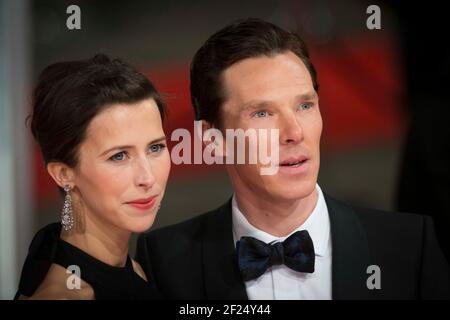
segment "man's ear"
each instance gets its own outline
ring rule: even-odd
[[[212,149],[211,154],[216,157],[226,157],[226,153],[225,138],[222,133],[223,132],[210,123],[202,119],[202,132],[206,139],[201,141],[205,147],[211,146],[209,147]],[[210,134],[205,133],[208,129]]]
[[[208,130],[214,128],[214,126],[212,124],[205,120],[201,120],[201,134],[200,138],[202,142],[202,143],[205,147],[212,143],[211,141],[204,141],[203,138],[203,134]]]
[[[75,176],[74,169],[61,162],[49,162],[47,165],[47,170],[49,174],[53,179],[59,187],[64,188],[64,186],[68,185],[72,188],[74,187],[75,183]]]

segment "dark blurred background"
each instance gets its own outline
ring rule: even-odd
[[[13,296],[23,261],[33,234],[44,224],[58,220],[62,202],[55,186],[46,173],[39,152],[25,124],[25,119],[29,112],[31,91],[39,73],[45,66],[56,61],[91,57],[99,52],[125,60],[144,72],[165,96],[169,110],[167,133],[182,126],[192,132],[194,119],[189,97],[189,63],[195,52],[212,33],[238,18],[259,17],[300,34],[306,41],[318,72],[320,104],[324,125],[319,183],[324,192],[354,205],[393,211],[405,211],[433,215],[438,228],[441,244],[448,254],[449,201],[450,193],[448,185],[449,142],[448,108],[449,60],[444,9],[432,3],[417,5],[387,2],[313,0],[271,1],[162,1],[91,1],[0,0],[0,264],[0,298],[7,299]],[[153,228],[175,223],[216,207],[233,194],[226,173],[220,166],[192,165],[173,166],[164,201]],[[66,8],[74,3],[81,8],[81,30],[68,30]],[[370,16],[365,9],[375,3],[381,10],[381,29],[369,30],[365,23]],[[129,247],[134,252],[134,240]]]

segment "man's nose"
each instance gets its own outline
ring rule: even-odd
[[[296,144],[300,143],[303,139],[303,129],[301,124],[295,113],[289,113],[281,116],[280,127],[280,144]]]

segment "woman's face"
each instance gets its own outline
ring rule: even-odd
[[[83,208],[82,214],[89,215],[84,218],[120,229],[135,232],[141,232],[150,228],[153,223],[165,190],[171,163],[159,111],[154,100],[150,98],[134,104],[119,104],[110,106],[96,116],[88,126],[86,138],[80,146],[78,157],[78,164],[74,171],[75,192],[80,198]]]

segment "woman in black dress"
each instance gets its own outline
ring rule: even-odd
[[[48,172],[59,188],[64,197],[60,223],[50,224],[39,231],[33,239],[23,270],[16,298],[49,299],[152,299],[160,297],[152,285],[152,279],[147,279],[139,264],[128,256],[128,246],[131,233],[146,231],[153,223],[163,196],[170,169],[170,159],[162,124],[164,116],[164,105],[157,91],[145,76],[120,60],[112,60],[104,55],[97,55],[91,59],[55,63],[44,69],[40,76],[34,94],[31,130],[40,147]]]

